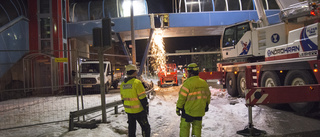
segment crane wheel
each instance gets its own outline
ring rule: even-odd
[[[298,86],[310,84],[315,84],[315,82],[312,76],[308,71],[304,70],[293,70],[288,72],[285,78],[285,80],[284,84],[290,86]],[[296,112],[301,115],[304,115],[311,111],[317,106],[316,103],[317,102],[300,102],[298,103],[291,103],[289,104],[292,109]]]
[[[275,72],[271,71],[267,71],[262,74],[261,83],[261,87],[272,87],[281,86],[280,80],[278,76]]]
[[[237,84],[238,88],[237,86],[239,96],[241,97],[245,97],[245,90],[247,89],[246,86],[246,81],[245,72],[240,72],[238,75],[237,82]]]
[[[226,80],[226,87],[229,95],[233,97],[237,97],[239,94],[237,90],[237,84],[236,77],[234,73],[227,73]]]
[[[261,83],[260,82],[261,87],[272,87],[281,86],[280,78],[278,76],[274,71],[267,71],[262,74]],[[270,105],[265,105],[271,108],[278,108],[282,106],[281,104],[268,104]]]

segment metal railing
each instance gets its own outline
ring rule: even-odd
[[[69,127],[69,131],[72,131],[76,125],[76,127],[81,127],[82,124],[78,122],[74,122],[74,119],[79,117],[82,116],[96,112],[103,110],[101,106],[97,106],[95,107],[84,109],[77,111],[70,112]],[[122,100],[106,104],[106,108],[104,109],[107,109],[113,107],[114,107],[115,114],[119,113],[118,112],[118,106],[122,104]]]
[[[74,127],[86,127],[90,128],[95,127],[96,124],[100,122],[101,121],[95,121],[94,119],[94,122],[90,121],[86,123],[79,120],[79,117],[93,113],[100,111],[103,109],[101,105],[100,105],[98,106],[97,106],[89,108],[76,111],[70,112],[69,125],[69,131],[75,130],[74,129]],[[114,113],[117,114],[118,112],[118,106],[123,104],[121,100],[118,101],[112,102],[111,103],[107,103],[105,109],[108,109],[114,107]],[[150,93],[152,96],[154,91],[153,86],[152,88],[147,91],[146,90],[147,97],[150,97]],[[77,119],[78,117],[78,121],[76,122],[74,121],[76,117]]]

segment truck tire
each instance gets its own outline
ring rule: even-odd
[[[238,74],[237,81],[237,85],[238,93],[240,97],[245,97],[245,90],[247,89],[246,86],[246,81],[245,72],[241,72]]]
[[[315,82],[312,76],[308,71],[304,70],[293,70],[288,72],[285,78],[285,80],[284,84],[290,86],[288,85],[295,86],[310,84],[315,84]],[[299,103],[291,103],[289,104],[292,109],[299,114],[303,115],[306,114],[312,110],[316,107],[316,103],[314,102],[301,102]]]
[[[116,84],[112,86],[114,87],[112,88],[117,89],[118,87],[118,85]]]
[[[261,83],[260,82],[261,86],[262,87],[272,87],[281,86],[280,80],[278,76],[275,72],[271,71],[267,71],[262,74]]]
[[[115,90],[116,88],[117,90],[118,86],[119,81],[117,80],[115,80],[112,85]]]
[[[239,94],[237,90],[237,84],[236,77],[234,73],[227,73],[226,80],[226,87],[229,95],[233,97],[237,97]]]

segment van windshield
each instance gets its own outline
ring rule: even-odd
[[[81,73],[100,73],[99,68],[99,64],[81,64]],[[106,67],[104,64],[104,69],[105,71]]]

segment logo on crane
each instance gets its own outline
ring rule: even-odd
[[[277,43],[280,39],[280,38],[279,34],[275,33],[271,36],[271,40],[273,43]]]
[[[251,45],[251,40],[249,40],[249,43],[241,41],[242,46],[243,48],[241,53],[239,54],[242,55],[247,55],[250,49]]]
[[[300,43],[303,50],[303,51],[307,51],[316,50],[318,49],[318,45],[317,45],[308,37],[311,36],[316,34],[317,27],[316,29],[316,27],[314,28],[310,28],[310,29],[308,28],[308,31],[307,31],[306,27],[305,29],[304,27],[303,30],[301,32],[300,39]],[[307,32],[308,32],[309,32],[309,36],[307,34]]]

